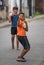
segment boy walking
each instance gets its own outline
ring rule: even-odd
[[[17,26],[17,37],[19,41],[22,45],[24,48],[21,53],[20,56],[19,55],[17,61],[21,62],[25,62],[26,60],[24,58],[25,54],[30,50],[30,45],[27,38],[26,33],[27,30],[28,32],[28,26],[26,20],[25,22],[25,18],[24,13],[20,13],[19,16],[19,18]]]
[[[18,13],[18,8],[17,7],[13,7],[13,13],[9,15],[8,20],[9,18],[9,22],[12,22],[11,27],[11,37],[12,45],[12,49],[14,49],[14,40],[15,36],[17,33],[17,23],[19,16],[17,13]],[[16,39],[17,45],[17,51],[19,49],[19,45],[18,40],[16,35],[16,37],[17,41]]]

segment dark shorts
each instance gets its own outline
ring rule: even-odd
[[[30,48],[30,46],[29,42],[27,38],[27,36],[17,36],[18,39],[21,44],[23,45],[24,49]]]
[[[17,27],[11,27],[11,34],[13,35],[17,34]]]

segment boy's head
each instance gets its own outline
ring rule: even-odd
[[[18,7],[13,7],[13,11],[16,15],[18,11]]]
[[[20,13],[19,14],[19,19],[21,20],[25,20],[25,16],[23,12],[22,12]]]

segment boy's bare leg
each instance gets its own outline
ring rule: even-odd
[[[27,49],[23,49],[23,51],[22,51],[20,56],[19,57],[19,58],[23,58],[23,56],[31,49],[29,48]]]
[[[17,50],[19,50],[19,41],[17,39]]]
[[[16,45],[18,51],[19,49],[19,42],[17,36],[16,37]]]
[[[14,49],[14,36],[13,34],[11,38],[12,44],[12,49]]]

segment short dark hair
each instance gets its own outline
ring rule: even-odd
[[[13,10],[18,10],[18,7],[13,7]]]
[[[20,12],[19,15],[21,14],[26,15],[22,12]]]

